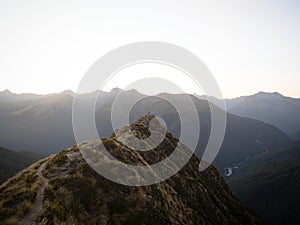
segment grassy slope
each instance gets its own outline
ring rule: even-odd
[[[36,192],[39,187],[41,182],[37,174],[37,170],[42,163],[44,161],[42,160],[32,165],[4,183],[0,187],[0,225],[18,224],[18,220],[23,217],[24,217],[26,213],[30,210],[32,204],[35,200]]]
[[[49,162],[44,173],[49,179],[49,186],[45,191],[45,201],[44,210],[39,216],[38,221],[48,224],[58,224],[62,223],[71,224],[84,224],[87,220],[89,224],[148,224],[231,224],[262,224],[260,220],[244,209],[236,198],[232,194],[224,181],[218,174],[215,168],[212,167],[204,172],[200,173],[196,170],[199,162],[196,157],[192,161],[193,171],[189,164],[181,170],[178,174],[159,185],[153,185],[145,187],[129,187],[117,184],[103,178],[94,171],[83,161],[72,162],[67,171],[65,165],[70,163],[66,154],[74,151],[74,148],[57,155],[53,160]],[[106,142],[106,144],[113,145],[113,143]]]

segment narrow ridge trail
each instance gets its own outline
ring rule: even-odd
[[[47,162],[44,162],[39,168],[37,171],[37,174],[40,179],[41,179],[42,183],[37,192],[36,198],[30,210],[25,216],[19,223],[21,225],[36,225],[37,223],[35,222],[38,215],[38,214],[42,208],[43,203],[44,191],[48,184],[48,179],[43,176],[42,172],[45,167]]]

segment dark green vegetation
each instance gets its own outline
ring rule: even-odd
[[[296,225],[300,224],[300,197],[299,193],[300,187],[300,142],[289,148],[276,153],[268,154],[252,160],[241,166],[237,172],[231,177],[228,180],[229,185],[241,201],[247,206],[257,213],[275,224],[283,225],[287,224],[292,225]]]
[[[1,184],[9,178],[13,176],[23,169],[27,167],[41,158],[41,156],[33,153],[17,152],[12,151],[8,149],[0,147],[0,184]]]
[[[62,93],[19,102],[13,102],[0,103],[0,143],[9,148],[19,151],[31,151],[40,153],[46,155],[58,152],[68,147],[76,144],[74,139],[72,125],[72,104],[73,98],[72,93],[68,92]],[[245,160],[246,157],[261,154],[266,148],[272,151],[290,145],[292,141],[288,136],[275,127],[259,121],[228,114],[228,119],[227,130],[224,142],[215,164],[219,171],[223,172],[224,168]],[[137,103],[131,111],[130,122],[132,122],[149,112],[153,114],[164,118],[170,131],[175,137],[179,137],[181,128],[180,119],[175,109],[160,97],[171,98],[179,105],[184,106],[186,103],[183,95],[162,94],[155,97],[148,97]],[[143,95],[134,90],[120,92],[122,90],[115,89],[110,92],[102,92],[103,98],[97,102],[96,109],[96,122],[101,138],[108,137],[113,131],[110,117],[112,104],[117,95],[120,94],[120,99],[123,104],[128,104],[134,100],[139,98]],[[195,102],[201,123],[201,133],[196,152],[200,157],[206,144],[210,133],[210,109],[207,101],[201,100],[193,96],[189,96]],[[80,95],[82,102],[82,107],[86,107],[97,93]],[[186,108],[184,113],[188,115],[191,109]],[[122,110],[116,113],[123,114]],[[182,143],[188,146],[190,143]],[[126,124],[120,124],[121,127]]]
[[[29,211],[31,207],[33,202],[35,201],[36,193],[41,183],[40,179],[37,175],[37,169],[41,166],[42,161],[34,164],[28,168],[18,174],[0,186],[0,224],[3,225],[18,224],[19,219],[25,216]]]
[[[77,147],[73,147],[60,153],[48,160],[42,174],[50,180],[45,190],[43,205],[36,220],[40,224],[90,224],[122,224],[126,225],[149,224],[195,224],[232,225],[263,224],[263,222],[243,207],[229,189],[223,178],[219,175],[216,169],[212,166],[203,172],[198,171],[199,158],[193,155],[189,163],[174,176],[158,185],[154,185],[142,187],[133,187],[120,185],[105,179],[90,168],[83,159]],[[152,151],[142,153],[128,148],[117,141],[115,135],[102,141],[112,155],[125,162],[135,165],[148,165],[162,159],[159,157],[167,157],[174,149],[179,141],[168,132],[166,137],[160,145]],[[148,122],[153,117],[145,117],[130,126],[138,138],[144,138],[148,136]],[[25,176],[19,175],[0,188],[2,196],[15,185],[20,185],[25,182]],[[128,126],[118,131],[126,133]],[[15,207],[7,205],[5,211]],[[84,144],[93,146],[93,142],[89,142]],[[24,200],[30,202],[32,198]],[[123,135],[123,139],[129,136]]]

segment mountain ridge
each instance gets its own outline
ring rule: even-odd
[[[37,223],[50,224],[94,224],[143,224],[147,225],[154,224],[226,224],[230,225],[247,224],[266,224],[253,214],[244,208],[231,192],[224,180],[213,166],[202,172],[198,171],[199,158],[193,154],[191,159],[179,172],[169,179],[160,183],[147,186],[131,187],[114,183],[104,178],[91,169],[82,157],[77,145],[54,156],[42,160],[16,176],[0,187],[0,219],[5,223],[6,221],[15,222],[20,220],[21,224],[28,215],[32,215],[32,206],[36,204],[37,194],[42,182],[42,177],[37,175],[41,167],[46,166],[41,171],[43,176],[48,180],[44,192],[43,202],[36,219]],[[109,138],[102,140],[108,151],[112,154],[119,156],[119,160],[130,164],[145,163],[147,159],[153,162],[166,154],[174,148],[174,144],[179,142],[168,132],[163,142],[152,152],[146,152],[143,156],[138,152],[120,145],[116,140],[114,134]],[[135,132],[135,136],[142,139],[149,135],[144,128],[150,125],[142,119],[131,125]],[[19,187],[23,185],[31,190],[31,195],[25,195]],[[17,191],[14,195],[8,196],[13,190]],[[23,207],[26,201],[26,208]],[[141,157],[131,157],[135,155]],[[17,215],[14,210],[18,210]]]
[[[275,126],[287,134],[291,137],[300,129],[300,98],[296,98],[285,96],[280,93],[276,92],[265,92],[261,91],[252,95],[242,96],[234,98],[221,100],[216,98],[212,96],[204,96],[194,95],[201,99],[206,99],[212,103],[224,101],[226,105],[226,110],[230,113],[236,115],[250,118],[262,121]]]
[[[41,99],[15,103],[0,103],[0,121],[1,125],[0,132],[0,143],[9,148],[24,151],[34,151],[46,155],[54,153],[73,145],[76,143],[73,135],[72,120],[72,107],[73,99],[71,95],[65,94],[60,94],[53,96]],[[244,160],[246,157],[263,152],[264,148],[255,140],[258,140],[267,148],[271,150],[289,145],[293,142],[288,136],[272,126],[262,122],[236,116],[231,114],[227,114],[228,121],[224,144],[217,162],[218,169],[222,171],[227,167]],[[180,119],[174,107],[159,97],[165,97],[172,98],[178,104],[184,106],[185,102],[181,99],[182,95],[161,94],[161,96],[147,96],[141,95],[137,92],[123,91],[118,90],[111,93],[103,92],[103,99],[98,99],[95,110],[95,121],[101,138],[109,136],[113,131],[111,123],[111,107],[118,93],[122,104],[128,104],[133,100],[141,97],[145,98],[140,101],[132,108],[130,116],[130,123],[149,112],[162,117],[166,122],[169,130],[178,138],[180,134]],[[190,96],[197,109],[201,124],[201,128],[197,152],[201,156],[206,145],[210,132],[210,106],[207,101],[200,100],[193,96]],[[79,100],[82,102],[82,107],[86,107],[86,104],[93,104],[92,100],[96,93],[81,95]],[[233,159],[231,156],[230,150],[237,153]],[[241,132],[234,132],[240,127],[245,129]],[[187,107],[184,113],[190,113]],[[211,105],[217,110],[222,110],[213,105]],[[123,111],[115,112],[121,115]]]

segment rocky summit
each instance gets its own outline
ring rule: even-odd
[[[203,173],[198,170],[200,160],[194,153],[186,165],[177,173],[170,178],[160,183],[146,186],[126,186],[111,181],[96,173],[83,158],[78,146],[74,146],[55,155],[39,161],[10,179],[0,187],[0,224],[49,224],[96,225],[115,224],[134,225],[141,224],[145,225],[158,224],[207,225],[228,224],[232,225],[263,224],[261,220],[242,206],[230,190],[224,180],[213,166],[209,166]],[[145,139],[151,135],[149,128],[149,122],[156,119],[150,115],[146,115],[132,124],[118,130],[108,138],[101,140],[107,150],[117,159],[127,164],[148,166],[158,162],[168,157],[180,143],[171,133],[167,132],[162,142],[152,150],[142,152],[128,148],[120,138],[125,139],[133,138],[127,132],[131,130],[131,134],[140,139]],[[84,147],[92,146],[93,142],[83,143]],[[185,152],[187,148],[182,145],[181,149]]]

